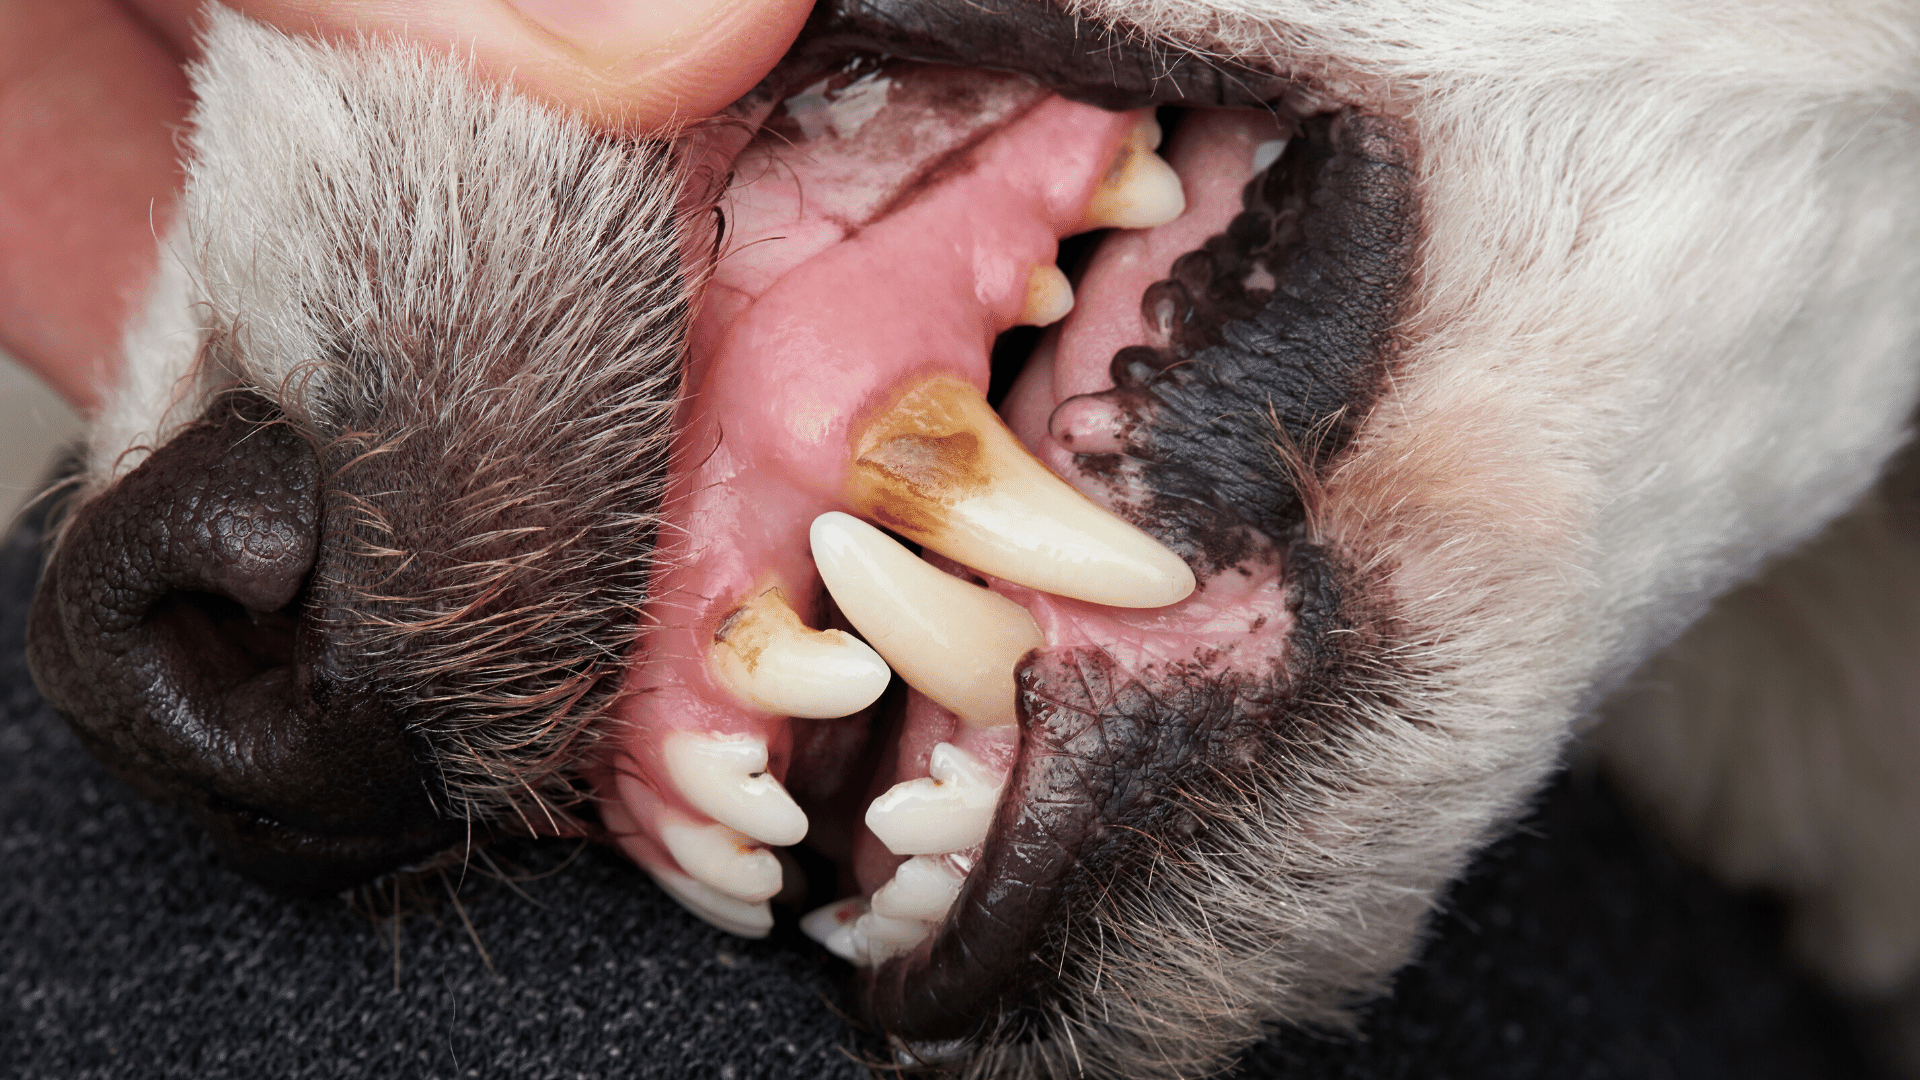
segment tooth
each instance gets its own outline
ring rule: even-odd
[[[804,625],[782,592],[776,588],[766,590],[730,614],[715,634],[711,655],[716,677],[744,703],[761,711],[792,717],[825,718],[847,716],[872,704],[886,688],[892,672],[874,651],[858,639],[838,629],[816,631]]]
[[[808,827],[807,818],[777,779],[767,772],[768,754],[765,741],[751,736],[713,736],[683,731],[668,737],[661,752],[666,769],[675,786],[695,809],[766,844],[785,847],[803,839]]]
[[[860,949],[855,950],[855,930],[857,922],[867,912],[867,902],[863,897],[855,896],[840,900],[817,909],[801,918],[800,927],[807,936],[843,959],[856,964],[865,964],[867,960],[863,931]]]
[[[924,922],[896,920],[868,912],[860,918],[856,926],[856,937],[863,932],[866,939],[869,962],[877,965],[894,956],[910,951],[931,934],[932,928]]]
[[[767,900],[778,892],[782,884],[782,871],[778,858],[745,834],[718,822],[701,824],[688,819],[661,820],[658,825],[660,838],[674,859],[691,878],[720,892],[749,903]]]
[[[1117,152],[1106,175],[1096,189],[1086,211],[1085,228],[1146,228],[1166,224],[1180,217],[1185,210],[1184,191],[1179,177],[1166,161],[1153,152],[1160,140],[1159,126],[1148,113],[1134,128]]]
[[[897,869],[894,876],[873,895],[870,908],[875,914],[892,919],[937,922],[944,920],[958,896],[965,878],[942,856],[920,855],[908,860]]]
[[[974,727],[998,727],[1016,723],[1014,668],[1027,653],[1047,643],[1026,611],[1004,597],[936,569],[866,522],[832,511],[815,519],[810,531],[813,554],[821,577],[842,611],[909,684]]]
[[[1073,309],[1075,299],[1071,285],[1062,271],[1055,264],[1043,264],[1035,267],[1029,279],[1025,309],[1021,318],[1021,324],[1039,327],[1049,326],[1063,318]]]
[[[931,753],[929,776],[898,783],[873,801],[864,817],[867,825],[889,850],[898,855],[940,854],[968,849],[985,841],[1006,777],[993,771],[970,754],[948,743],[939,743]]]
[[[1028,453],[972,385],[937,375],[913,386],[895,405],[868,422],[855,439],[846,485],[846,497],[857,512],[975,570],[1047,592],[1117,607],[1148,608],[1178,603],[1194,590],[1194,577],[1185,563],[1169,549],[1081,494]]]
[[[684,875],[656,868],[648,868],[647,872],[658,885],[690,912],[716,928],[747,938],[765,938],[774,924],[769,904],[764,901],[748,902],[726,894]]]

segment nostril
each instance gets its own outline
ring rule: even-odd
[[[180,660],[191,660],[216,682],[235,685],[275,668],[289,667],[295,662],[295,646],[300,604],[294,603],[275,611],[256,611],[228,596],[198,590],[182,590],[167,593],[150,609],[147,622],[157,640],[167,641]]]

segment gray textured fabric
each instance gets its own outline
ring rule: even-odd
[[[0,1077],[31,1078],[483,1077],[852,1078],[868,1074],[854,1056],[879,1054],[842,1020],[844,969],[798,935],[789,914],[768,942],[730,939],[683,914],[627,862],[601,849],[507,844],[498,857],[542,876],[512,887],[474,871],[459,886],[459,910],[428,880],[423,895],[403,895],[396,965],[392,921],[374,921],[337,900],[286,900],[228,874],[191,820],[138,799],[90,759],[33,690],[22,659],[24,614],[37,566],[37,534],[30,525],[0,549]],[[1296,1078],[1703,1077],[1846,1077],[1867,1075],[1839,1012],[1779,962],[1765,905],[1721,893],[1642,838],[1596,783],[1562,781],[1528,830],[1494,850],[1454,896],[1422,963],[1401,976],[1397,997],[1373,1009],[1361,1039],[1274,1038],[1247,1059],[1246,1075]]]

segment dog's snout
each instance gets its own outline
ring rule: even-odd
[[[43,689],[96,752],[138,788],[184,803],[206,822],[228,856],[251,875],[300,892],[336,888],[429,853],[448,842],[395,710],[328,664],[327,629],[305,594],[320,549],[321,467],[309,440],[254,399],[228,399],[78,511],[48,567],[33,610],[29,660]]]

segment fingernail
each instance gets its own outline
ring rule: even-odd
[[[523,17],[581,51],[611,58],[633,56],[656,48],[694,22],[707,16],[723,0],[508,0]]]

